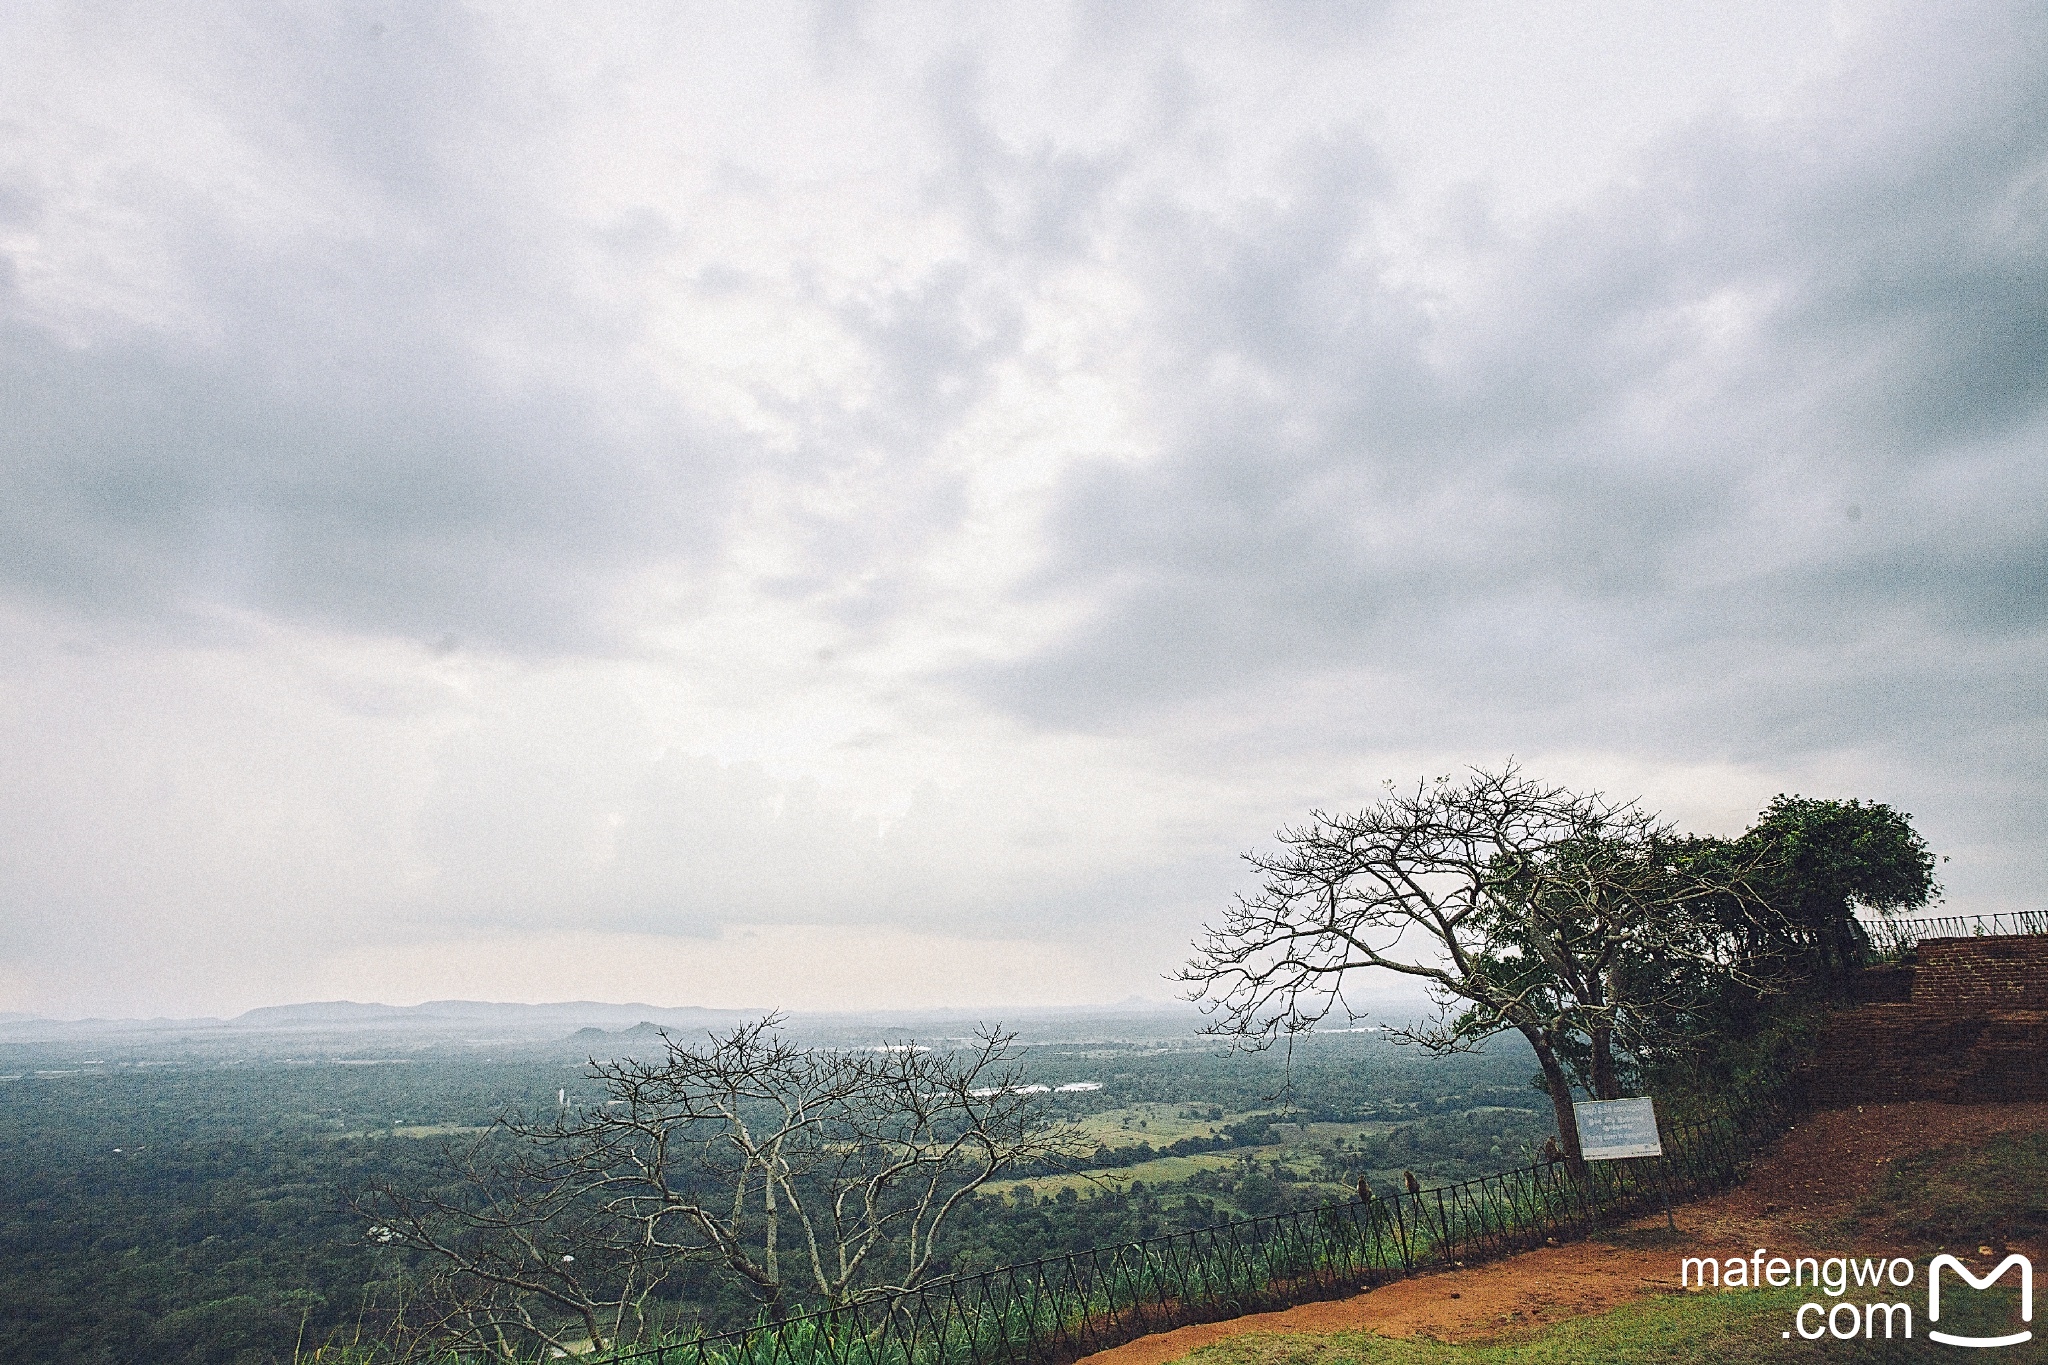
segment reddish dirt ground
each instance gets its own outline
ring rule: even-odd
[[[1678,1260],[1683,1255],[1746,1256],[1759,1246],[1778,1253],[1888,1250],[1882,1223],[1852,1226],[1852,1211],[1892,1160],[1923,1150],[2005,1131],[2048,1131],[2048,1103],[1969,1105],[1926,1103],[1872,1105],[1814,1114],[1773,1145],[1742,1187],[1677,1210],[1678,1239],[1661,1243],[1663,1214],[1639,1220],[1610,1239],[1543,1248],[1485,1265],[1409,1278],[1354,1297],[1156,1334],[1086,1358],[1086,1365],[1164,1365],[1214,1341],[1246,1333],[1297,1335],[1369,1330],[1390,1336],[1424,1336],[1447,1342],[1469,1342],[1570,1317],[1600,1313],[1647,1294],[1678,1292]],[[2040,1263],[2045,1249],[2023,1247]]]

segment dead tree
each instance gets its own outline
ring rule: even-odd
[[[1072,1155],[1073,1135],[1043,1123],[1017,1064],[1014,1036],[987,1030],[967,1050],[943,1051],[902,1044],[861,1053],[802,1049],[772,1033],[772,1017],[697,1048],[668,1041],[666,1059],[648,1064],[626,1058],[593,1066],[614,1100],[561,1134],[589,1154],[607,1214],[650,1246],[715,1256],[771,1302],[793,1287],[827,1305],[914,1288],[931,1270],[941,1230],[956,1207],[987,1183],[1024,1163]]]
[[[647,1332],[649,1300],[672,1267],[661,1257],[623,1237],[604,1215],[589,1173],[507,1126],[445,1151],[446,1165],[435,1188],[418,1190],[385,1181],[355,1192],[351,1203],[370,1222],[364,1235],[371,1244],[416,1252],[416,1272],[385,1336],[402,1358],[440,1359],[449,1347],[507,1361],[528,1359],[534,1346],[570,1354],[636,1340]]]
[[[461,1168],[452,1195],[432,1196],[378,1188],[360,1205],[374,1220],[374,1235],[415,1249],[434,1270],[419,1297],[439,1313],[415,1334],[496,1352],[504,1341],[571,1349],[562,1337],[580,1332],[599,1347],[646,1332],[649,1300],[666,1275],[685,1262],[707,1262],[729,1271],[776,1312],[798,1305],[831,1306],[914,1288],[931,1273],[949,1216],[988,1182],[1024,1165],[1077,1155],[1074,1133],[1039,1118],[1036,1087],[1025,1087],[1013,1035],[985,1030],[966,1049],[930,1049],[907,1043],[859,1052],[806,1048],[778,1035],[772,1015],[695,1046],[664,1036],[662,1058],[591,1061],[608,1099],[585,1112],[543,1124],[504,1122],[491,1144],[515,1157]]]

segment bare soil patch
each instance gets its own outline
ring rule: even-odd
[[[1894,1161],[1937,1146],[1977,1143],[1994,1133],[2048,1132],[2048,1102],[1970,1105],[1907,1102],[1820,1112],[1803,1121],[1766,1151],[1743,1186],[1677,1210],[1678,1236],[1666,1233],[1661,1212],[1587,1242],[1545,1247],[1484,1265],[1411,1277],[1356,1296],[1155,1334],[1087,1358],[1087,1365],[1165,1365],[1204,1345],[1243,1334],[1318,1335],[1357,1330],[1462,1343],[1513,1334],[1565,1318],[1600,1313],[1647,1294],[1680,1292],[1677,1267],[1681,1256],[1746,1256],[1757,1246],[1774,1252],[1920,1254],[1934,1249],[1889,1242],[1893,1230],[1884,1210],[1857,1209]],[[2021,1246],[2041,1262],[2046,1248]]]

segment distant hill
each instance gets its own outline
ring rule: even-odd
[[[400,1017],[406,1013],[405,1009],[381,1004],[346,1001],[334,1001],[263,1007],[250,1010],[229,1021],[237,1025],[260,1027],[314,1023],[346,1023]]]
[[[584,1027],[577,1030],[565,1040],[581,1048],[591,1049],[594,1055],[619,1055],[613,1050],[618,1044],[650,1040],[658,1043],[669,1035],[689,1040],[689,1032],[672,1024],[663,1024],[644,1020],[630,1027],[610,1031],[599,1027]]]
[[[769,1014],[768,1008],[745,1010],[585,1000],[541,1003],[437,1000],[404,1007],[371,1001],[328,1000],[255,1007],[233,1018],[121,1018],[57,1019],[33,1016],[0,1017],[0,1041],[53,1044],[143,1046],[174,1042],[186,1047],[262,1052],[334,1046],[352,1036],[381,1045],[405,1039],[422,1045],[497,1042],[522,1046],[570,1046],[584,1052],[602,1035],[608,1047],[623,1042],[643,1042],[662,1029],[691,1043]],[[807,1044],[856,1047],[915,1039],[928,1042],[970,1039],[984,1025],[1002,1025],[1027,1045],[1100,1039],[1191,1039],[1202,1016],[1186,1002],[1129,1000],[1113,1005],[904,1009],[838,1012],[794,1011],[780,1015],[782,1033]]]

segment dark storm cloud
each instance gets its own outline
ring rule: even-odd
[[[1170,444],[1150,466],[1084,472],[1070,483],[1045,591],[1099,593],[1099,614],[1049,651],[975,679],[984,694],[1051,725],[1111,727],[1141,711],[1347,665],[1424,679],[1456,708],[1542,711],[1582,734],[1588,706],[1642,708],[1669,732],[1714,729],[1743,751],[1796,738],[1767,717],[1777,704],[1805,715],[1808,745],[1943,711],[1926,675],[1954,668],[1994,715],[2043,701],[2041,686],[2007,653],[1970,658],[1971,642],[2038,638],[2048,597],[2048,500],[2039,449],[2048,370],[2048,73],[2030,59],[2048,28],[2039,14],[2001,10],[1996,22],[1909,33],[1840,77],[1814,108],[1775,120],[1704,119],[1651,149],[1631,182],[1532,231],[1499,227],[1482,214],[1440,226],[1463,279],[1446,290],[1421,283],[1378,225],[1391,209],[1369,150],[1333,137],[1305,147],[1284,191],[1228,215],[1176,209],[1132,253],[1150,260],[1157,357]],[[1760,653],[1788,662],[1821,639],[1840,652],[1833,668],[1749,671]],[[1709,699],[1700,668],[1749,682],[1688,720],[1673,715]],[[1938,73],[1913,84],[1890,79],[1902,67]],[[1931,80],[1946,97],[1918,112]]]

